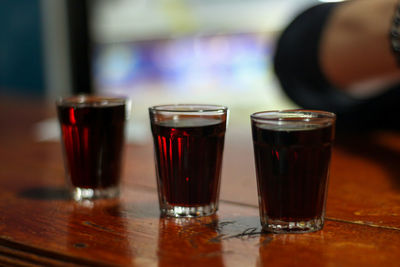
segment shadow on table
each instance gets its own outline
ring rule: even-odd
[[[29,188],[22,191],[18,194],[20,197],[29,199],[40,200],[70,200],[70,198],[69,193],[67,189],[63,187],[36,187],[32,188]]]
[[[382,166],[390,175],[393,185],[400,190],[400,133],[392,132],[377,132],[368,134],[364,133],[355,134],[355,133],[337,136],[335,143],[335,147],[344,151],[375,162]]]

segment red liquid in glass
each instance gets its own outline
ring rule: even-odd
[[[57,107],[59,120],[61,124],[63,149],[65,154],[65,164],[67,176],[74,187],[87,188],[106,188],[118,185],[120,177],[122,151],[124,140],[125,114],[125,104],[108,104],[104,105],[90,106],[83,104],[78,104],[72,107],[66,105]]]
[[[291,221],[307,221],[321,216],[325,205],[325,196],[328,180],[329,165],[331,154],[331,148],[333,137],[333,130],[332,126],[324,128],[315,127],[306,129],[284,130],[275,130],[259,128],[253,121],[252,125],[258,188],[260,198],[259,201],[261,217],[267,217],[274,220]]]
[[[170,205],[181,206],[204,206],[217,201],[219,193],[220,178],[226,123],[218,119],[190,118],[192,119],[182,119],[178,121],[165,121],[152,124],[154,143],[156,167],[161,202],[165,202]]]

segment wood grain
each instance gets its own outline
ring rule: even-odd
[[[288,266],[398,266],[400,259],[400,195],[399,178],[400,134],[390,132],[378,132],[361,136],[348,136],[337,141],[333,155],[328,199],[326,224],[323,230],[315,233],[279,235],[261,233],[258,212],[256,187],[251,142],[248,130],[233,129],[227,138],[224,162],[220,209],[215,216],[190,219],[159,218],[152,149],[151,145],[127,145],[125,156],[121,197],[117,199],[77,203],[70,201],[64,187],[64,172],[61,155],[61,145],[56,142],[35,142],[31,132],[36,122],[55,115],[53,109],[45,103],[29,101],[22,107],[16,108],[12,101],[2,104],[3,110],[0,114],[0,125],[8,125],[0,130],[0,265],[40,266],[46,265],[135,266],[267,266],[271,265]]]

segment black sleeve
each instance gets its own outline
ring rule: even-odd
[[[383,94],[369,99],[358,99],[353,97],[334,87],[326,78],[321,70],[318,56],[320,39],[323,30],[332,12],[340,3],[330,3],[326,4],[322,4],[309,8],[292,21],[288,27],[284,30],[277,43],[274,59],[274,64],[275,72],[283,89],[290,98],[296,103],[303,108],[324,110],[334,112],[338,115],[337,124],[339,129],[347,129],[362,130],[374,128],[393,128],[400,129],[400,123],[393,123],[392,119],[400,115],[395,106],[399,104],[400,96],[400,91],[398,87],[387,91]]]

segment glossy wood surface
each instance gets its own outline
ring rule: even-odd
[[[36,123],[55,116],[52,105],[38,101],[27,101],[17,102],[13,99],[0,103],[0,264],[33,266],[37,265],[136,266],[400,266],[400,134],[386,131],[338,138],[333,154],[325,227],[322,231],[304,234],[273,234],[261,233],[258,214],[257,195],[251,140],[248,127],[241,129],[236,124],[229,128],[225,147],[220,208],[215,216],[190,219],[159,218],[152,147],[150,143],[142,145],[129,144],[126,148],[121,197],[117,199],[78,203],[69,200],[64,187],[64,173],[60,144],[56,142],[39,142],[35,140]]]

